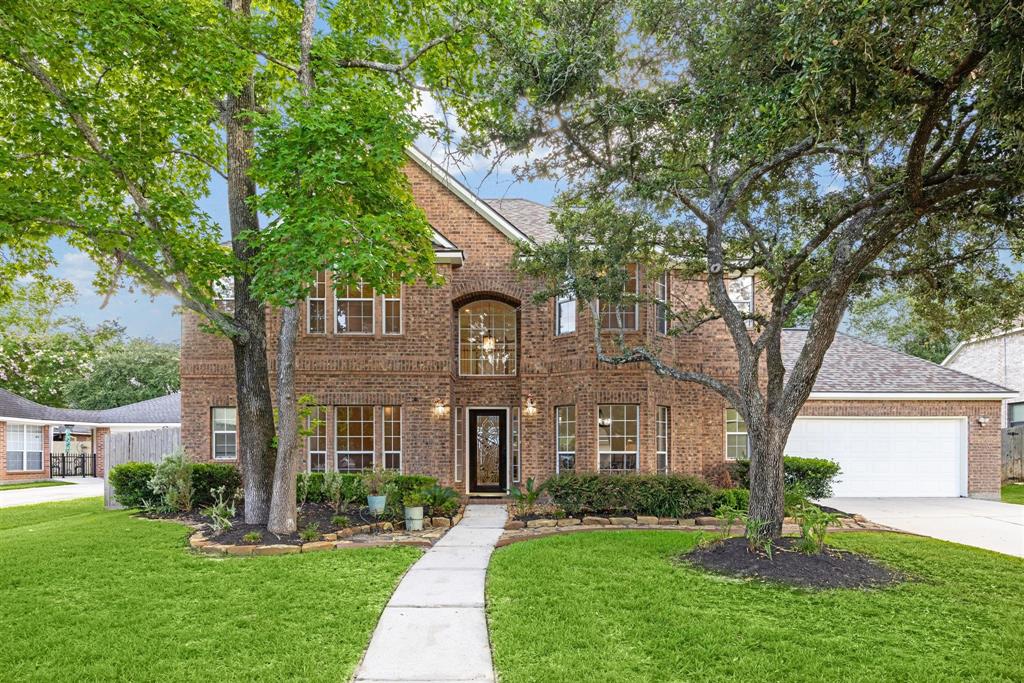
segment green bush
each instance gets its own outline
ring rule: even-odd
[[[749,490],[738,488],[718,489],[715,494],[715,502],[714,507],[716,510],[723,507],[741,511],[746,511],[749,506]]]
[[[128,462],[111,468],[110,479],[116,501],[123,506],[131,508],[141,508],[154,501],[155,496],[149,486],[149,482],[155,472],[155,464],[146,462]]]
[[[241,486],[241,478],[238,469],[231,464],[202,462],[192,464],[192,485],[194,502],[196,506],[203,507],[215,504],[216,498],[215,491],[223,487],[223,499],[232,500]]]
[[[825,459],[803,458],[787,456],[784,459],[784,483],[787,488],[797,485],[802,486],[807,496],[813,499],[828,497],[832,495],[832,484],[835,478],[841,472],[838,463]],[[732,466],[734,478],[741,487],[749,489],[749,461],[736,461]]]
[[[192,472],[194,464],[187,456],[183,449],[179,447],[173,452],[165,456],[161,462],[156,464],[155,470],[148,487],[153,491],[156,500],[152,502],[154,508],[166,512],[189,512],[193,509],[194,501],[192,478]]]
[[[402,498],[406,492],[427,488],[437,484],[436,478],[423,475],[397,475],[392,482],[392,490],[388,503],[392,503],[391,497],[397,505],[401,504]],[[312,503],[330,502],[328,492],[325,487],[325,474],[321,472],[316,472],[306,475],[306,501]],[[341,484],[349,492],[361,500],[364,505],[366,493],[359,473],[341,473]],[[301,490],[297,484],[297,499],[301,499]]]
[[[571,517],[589,513],[599,514],[648,515],[663,517],[683,517],[711,511],[715,503],[715,491],[705,482],[697,478],[678,475],[606,475],[594,473],[565,473],[551,478],[543,485],[553,503]]]

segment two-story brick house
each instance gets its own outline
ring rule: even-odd
[[[646,366],[611,367],[597,362],[592,337],[593,311],[570,300],[533,304],[534,286],[511,269],[516,241],[544,242],[554,236],[546,207],[523,199],[481,200],[423,154],[411,149],[407,172],[414,196],[434,228],[437,267],[444,280],[443,286],[408,285],[395,297],[383,297],[365,288],[351,287],[335,292],[327,275],[321,275],[306,301],[296,363],[298,392],[316,398],[319,429],[306,443],[307,468],[355,471],[374,464],[430,475],[468,494],[499,494],[528,477],[543,479],[559,470],[666,472],[709,474],[730,458],[746,455],[747,439],[742,421],[713,391],[657,376]],[[939,368],[954,380],[934,391],[919,376],[906,402],[897,391],[866,392],[854,411],[882,419],[924,416],[952,419],[944,456],[957,475],[943,484],[949,495],[967,494],[967,450],[973,457],[971,493],[990,495],[995,486],[986,472],[997,453],[999,432],[976,434],[974,418],[983,412],[997,418],[1000,387]],[[182,377],[182,443],[196,456],[232,462],[235,456],[235,392],[231,351],[227,341],[201,332],[194,315],[183,318]],[[698,369],[730,381],[735,378],[737,363],[725,327],[711,323],[688,335],[667,337],[655,303],[597,311],[610,336],[623,326],[628,339],[659,345],[664,358],[679,368]],[[650,280],[640,268],[629,285],[658,299],[699,301],[705,285],[671,277]],[[825,394],[814,413],[843,420],[850,411],[848,397],[838,401]],[[740,279],[729,288],[738,305],[754,306],[755,286],[749,279]],[[913,368],[900,374],[915,377]]]

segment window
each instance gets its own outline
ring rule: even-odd
[[[614,473],[637,471],[639,466],[638,427],[638,405],[599,405],[598,410],[599,462],[599,471]]]
[[[375,440],[373,406],[337,406],[336,411],[336,470],[342,472],[357,472],[373,467],[374,449]]]
[[[743,276],[738,278],[726,281],[728,296],[739,312],[748,314],[754,312],[754,285],[752,276]],[[749,319],[745,321],[747,328],[753,327],[754,321]]]
[[[462,412],[461,408],[453,408],[455,440],[454,449],[454,482],[462,482],[462,468],[464,444],[463,438],[463,426]]]
[[[1007,420],[1009,426],[1014,426],[1024,423],[1024,402],[1019,402],[1017,403],[1009,403],[1007,406],[1008,413]]]
[[[336,290],[335,298],[336,322],[336,332],[342,334],[351,334],[372,335],[374,331],[374,299],[372,287],[363,282],[356,285],[349,285]]]
[[[576,406],[560,406],[555,408],[556,436],[556,472],[575,470],[576,447]]]
[[[322,334],[326,332],[326,321],[327,311],[326,307],[327,285],[327,271],[321,271],[316,274],[316,279],[307,297],[307,333]]]
[[[219,309],[226,312],[233,312],[234,308],[234,278],[231,276],[226,276],[213,284],[213,298],[215,306]]]
[[[237,456],[237,410],[233,407],[213,407],[212,412],[212,427],[213,459],[218,460],[234,460]]]
[[[43,471],[43,427],[38,425],[8,424],[7,433],[7,471],[11,472],[32,471]]]
[[[512,482],[519,483],[521,479],[521,454],[520,431],[520,421],[521,411],[519,407],[515,407],[511,410],[510,421],[511,458]]]
[[[564,295],[555,298],[556,335],[570,334],[576,331],[576,298],[570,295]]]
[[[328,428],[328,407],[318,406],[313,408],[308,418],[308,426],[310,433],[307,438],[308,472],[326,472],[329,433]]]
[[[740,414],[732,408],[728,408],[725,412],[726,452],[726,458],[730,460],[744,460],[749,458],[749,441],[745,422]]]
[[[385,469],[392,469],[400,472],[402,468],[402,411],[401,406],[383,406],[383,436],[384,442],[383,447],[384,465]]]
[[[516,309],[499,301],[478,301],[462,307],[459,313],[459,347],[460,375],[479,376],[516,375],[517,335]]]
[[[656,437],[657,471],[661,474],[667,474],[669,470],[670,430],[670,409],[666,406],[657,406]]]
[[[382,296],[383,304],[384,325],[383,332],[386,335],[401,335],[403,331],[402,308],[402,303],[401,288],[396,295],[386,295]]]
[[[636,330],[638,318],[638,302],[620,304],[599,304],[599,313],[601,317],[602,330]],[[636,263],[627,265],[628,278],[624,288],[624,294],[628,296],[636,296],[638,292],[638,268]]]
[[[666,271],[660,275],[655,284],[656,318],[657,332],[661,334],[667,334],[669,327],[669,273]]]

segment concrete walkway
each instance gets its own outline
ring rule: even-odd
[[[850,513],[859,514],[876,523],[904,531],[1024,558],[1024,506],[987,500],[966,498],[830,498],[820,501],[825,505]]]
[[[445,681],[470,681],[491,682],[495,680],[484,606],[484,589],[486,570],[495,545],[501,535],[506,518],[505,506],[473,504],[468,506],[461,522],[453,528],[416,563],[404,577],[384,610],[355,678],[358,682]]]
[[[103,496],[103,479],[91,477],[69,477],[57,480],[69,482],[74,485],[44,487],[8,490],[0,489],[0,508],[68,500],[91,497]]]

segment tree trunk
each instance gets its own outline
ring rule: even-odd
[[[783,455],[789,428],[781,429],[781,424],[759,415],[748,426],[748,432],[751,443],[749,482],[750,493],[748,515],[754,523],[748,530],[748,537],[771,540],[781,537],[784,515],[784,492]]]
[[[266,342],[266,322],[264,305],[250,295],[251,277],[243,271],[235,274],[234,289],[234,310],[236,322],[247,330],[248,338],[244,343],[234,342],[237,413],[238,455],[243,479],[245,523],[250,524],[265,524],[268,518],[274,468],[272,445],[274,430],[273,407],[269,384]],[[223,118],[226,132],[228,208],[233,252],[240,263],[246,264],[253,256],[253,248],[239,237],[244,231],[259,231],[259,218],[248,200],[256,195],[256,186],[250,175],[251,155],[254,145],[254,136],[245,116],[256,108],[254,83],[252,74],[238,93],[231,93],[225,98]],[[232,12],[245,16],[250,14],[249,0],[228,0]]]
[[[299,420],[295,387],[295,356],[299,317],[299,308],[297,304],[292,304],[282,310],[278,341],[277,360],[278,442],[270,512],[267,527],[272,534],[290,534],[297,530],[296,485]]]

